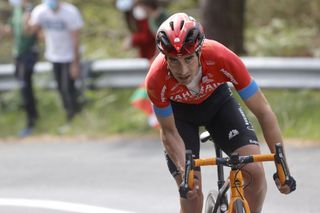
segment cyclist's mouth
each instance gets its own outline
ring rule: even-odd
[[[188,75],[184,76],[178,76],[178,78],[180,82],[186,84],[184,83],[189,83],[191,79],[190,80],[191,75]]]

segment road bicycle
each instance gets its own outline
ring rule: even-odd
[[[217,180],[218,190],[212,190],[208,193],[205,204],[205,213],[250,213],[250,209],[244,194],[244,189],[246,186],[244,185],[242,173],[241,169],[247,164],[257,162],[274,161],[276,166],[278,176],[281,184],[284,184],[286,180],[289,180],[290,174],[287,165],[282,145],[280,144],[276,144],[275,154],[261,154],[242,156],[236,153],[232,153],[230,156],[224,157],[221,149],[215,144],[216,157],[199,159],[193,159],[191,150],[186,150],[186,167],[181,192],[186,195],[189,190],[193,189],[194,183],[194,167],[216,165],[217,169]],[[200,135],[201,142],[212,141],[210,134],[205,132]],[[224,177],[224,167],[230,167],[230,174],[226,181]],[[230,196],[228,200],[227,195],[230,188]]]

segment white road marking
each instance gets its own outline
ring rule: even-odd
[[[44,200],[24,199],[2,198],[0,198],[0,206],[8,206],[29,207],[40,208],[58,210],[70,212],[83,213],[134,213],[132,212],[131,212],[119,210],[107,208],[88,205],[83,204],[73,203],[58,201]]]

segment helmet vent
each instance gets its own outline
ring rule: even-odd
[[[170,23],[169,23],[172,30],[174,31],[174,24],[172,20]]]
[[[180,30],[183,28],[184,24],[184,20],[182,20],[180,24]]]
[[[196,28],[191,30],[190,30],[187,35],[185,41],[186,43],[191,42],[195,42],[197,40],[199,33],[199,32]]]

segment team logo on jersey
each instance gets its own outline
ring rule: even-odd
[[[203,98],[207,96],[212,93],[215,89],[221,85],[221,83],[216,83],[212,81],[214,80],[208,79],[208,82],[206,83],[201,84],[200,91],[196,95],[192,94],[189,90],[184,90],[183,88],[180,92],[180,90],[174,91],[174,93],[171,92],[170,97],[170,99],[179,102],[190,102],[198,100]]]
[[[246,126],[251,126],[248,119],[247,118],[245,114],[241,108],[238,108],[238,109],[240,113],[241,114]]]
[[[220,68],[220,72],[222,72],[233,84],[238,85],[238,83],[235,79],[233,75],[231,74],[226,70],[222,68],[221,70]]]
[[[183,101],[187,101],[195,97],[194,96],[190,91],[185,91],[177,94],[172,95],[170,98],[172,100],[179,102]]]
[[[259,145],[258,141],[250,139],[249,142],[250,144]]]
[[[161,91],[161,100],[162,102],[166,102],[167,99],[166,98],[165,94],[167,89],[166,85],[164,85]]]
[[[234,129],[230,131],[228,137],[229,137],[229,141],[230,140],[236,136],[239,135],[239,131],[235,129]]]

